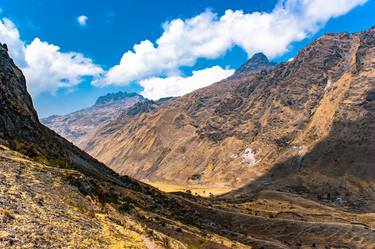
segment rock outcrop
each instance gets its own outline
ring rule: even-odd
[[[277,64],[274,62],[269,62],[268,58],[262,53],[256,53],[245,63],[238,69],[237,69],[235,73],[232,77],[237,77],[244,76],[259,72],[263,70],[269,70],[275,68]]]

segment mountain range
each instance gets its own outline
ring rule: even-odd
[[[25,77],[9,56],[6,45],[0,45],[0,247],[5,248],[206,248],[375,248],[375,157],[375,27],[362,32],[354,33],[326,34],[302,50],[291,61],[279,64],[271,63],[263,54],[257,54],[227,79],[181,97],[152,101],[135,94],[123,93],[111,94],[98,99],[94,106],[66,116],[48,118],[42,121],[56,130],[62,137],[40,122],[26,87]],[[226,193],[204,197],[194,194],[194,188],[206,193],[219,189]],[[168,185],[186,191],[169,193],[162,192]]]
[[[85,150],[120,174],[126,174],[159,187],[178,186],[183,189],[195,187],[215,190],[220,189],[224,191],[237,190],[233,193],[247,195],[254,190],[269,189],[303,194],[317,200],[333,201],[342,200],[343,205],[359,207],[366,210],[374,209],[374,154],[375,150],[374,107],[374,28],[364,32],[352,34],[344,33],[324,35],[299,52],[292,61],[279,64],[271,64],[260,54],[250,61],[262,62],[259,70],[245,73],[246,68],[253,69],[259,64],[246,63],[230,78],[173,100],[148,113],[134,116],[123,114],[115,121],[103,127],[93,136]]]

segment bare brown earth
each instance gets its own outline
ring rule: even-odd
[[[363,32],[352,34],[345,33],[324,35],[303,50],[290,62],[280,64],[276,68],[246,75],[236,75],[228,79],[179,98],[154,111],[131,118],[124,115],[97,133],[86,149],[92,155],[119,173],[129,175],[143,181],[176,185],[178,189],[190,185],[199,185],[208,189],[240,189],[230,194],[237,196],[250,196],[263,189],[278,190],[307,196],[315,200],[335,202],[350,208],[374,211],[375,187],[375,73],[374,69],[375,47],[375,28]]]

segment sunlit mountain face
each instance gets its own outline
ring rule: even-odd
[[[171,248],[175,249],[202,248],[375,248],[374,220],[375,216],[375,70],[375,29],[372,16],[375,9],[374,0],[301,1],[297,0],[273,1],[165,1],[161,2],[129,1],[108,2],[98,1],[39,1],[3,0],[0,6],[0,248]]]

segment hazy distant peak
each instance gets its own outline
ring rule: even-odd
[[[95,106],[108,104],[124,100],[128,98],[137,97],[143,99],[143,96],[136,93],[131,93],[119,91],[120,92],[114,93],[110,93],[103,96],[100,96],[97,100],[95,104]]]

